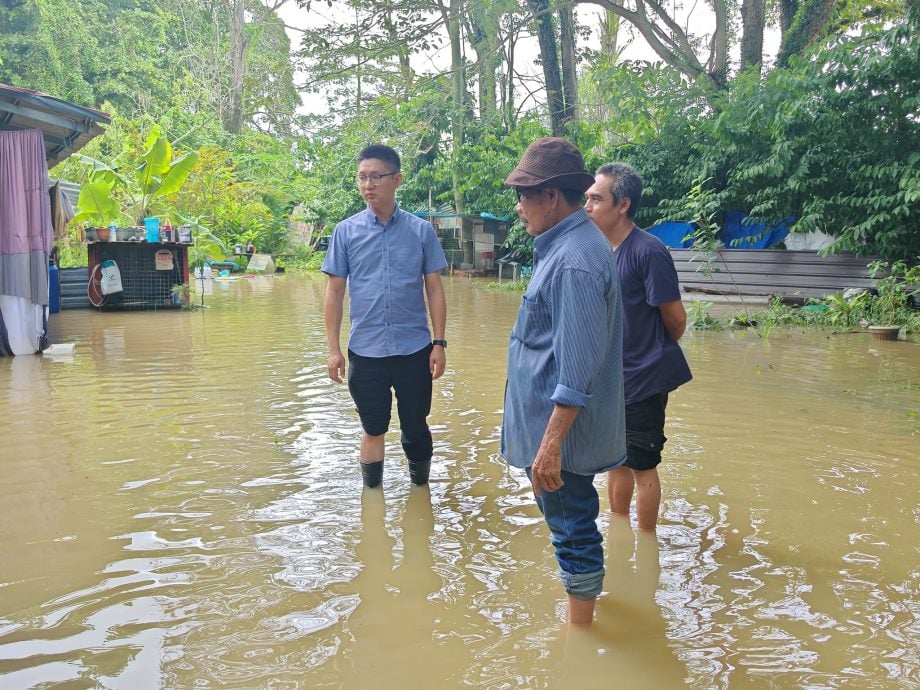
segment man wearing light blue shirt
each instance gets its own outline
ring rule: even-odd
[[[596,524],[600,503],[593,482],[595,474],[620,466],[626,459],[622,358],[622,309],[617,272],[610,245],[582,208],[583,192],[594,183],[577,148],[564,140],[550,137],[533,142],[505,183],[516,188],[519,200],[517,210],[534,242],[534,269],[510,337],[501,452],[508,464],[525,469],[531,480],[536,500],[551,532],[561,579],[568,594],[568,622],[577,625],[591,624],[597,595],[602,591],[604,573],[602,539]]]
[[[350,298],[351,329],[348,346],[348,385],[362,424],[360,460],[364,483],[369,489],[381,485],[385,436],[390,420],[393,390],[396,394],[402,446],[409,461],[410,478],[416,486],[428,482],[433,442],[426,419],[431,409],[432,381],[443,374],[446,361],[446,302],[439,272],[448,266],[432,224],[402,210],[396,202],[396,191],[402,182],[400,158],[394,149],[379,144],[366,147],[358,157],[357,183],[368,208],[336,225],[321,269],[329,276],[324,306],[325,325],[329,349],[328,374],[335,382],[342,382],[346,367],[340,339],[346,287]],[[425,301],[426,295],[434,339],[429,329]]]

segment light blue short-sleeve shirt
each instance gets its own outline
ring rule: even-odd
[[[325,274],[346,278],[349,296],[351,329],[347,348],[360,356],[377,357],[412,354],[431,343],[424,293],[424,276],[445,269],[448,264],[433,227],[430,223],[402,210],[397,206],[392,217],[385,224],[368,208],[339,223],[334,230],[322,268]]]

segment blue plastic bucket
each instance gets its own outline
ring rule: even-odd
[[[160,222],[159,218],[153,217],[144,218],[146,237],[146,241],[152,243],[156,243],[160,241]]]

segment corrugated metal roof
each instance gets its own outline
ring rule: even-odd
[[[110,117],[103,112],[75,105],[35,90],[0,84],[0,130],[16,130],[39,129],[43,132],[47,162],[49,169],[86,145],[89,141],[103,132],[101,125],[110,123]]]

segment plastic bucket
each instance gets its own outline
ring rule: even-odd
[[[146,241],[152,243],[158,243],[160,240],[160,222],[159,218],[153,217],[144,218],[146,237]]]

